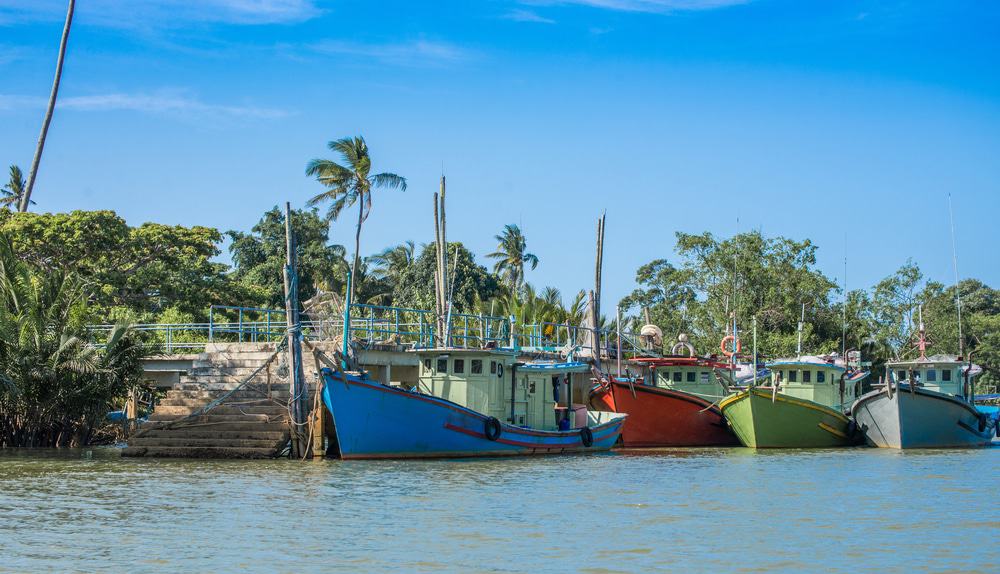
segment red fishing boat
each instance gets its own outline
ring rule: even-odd
[[[729,391],[727,384],[721,379],[720,372],[731,368],[714,357],[693,356],[693,349],[684,340],[685,346],[692,352],[690,356],[673,355],[655,358],[636,358],[631,361],[642,363],[647,369],[648,378],[621,378],[609,377],[600,381],[591,391],[590,400],[594,408],[628,414],[629,418],[623,429],[622,440],[624,447],[717,446],[739,445],[738,440],[729,428],[717,404]]]

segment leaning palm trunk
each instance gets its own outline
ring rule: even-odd
[[[354,296],[356,292],[356,286],[358,282],[358,271],[360,256],[360,239],[361,231],[364,219],[364,199],[363,197],[358,201],[359,207],[359,216],[357,224],[355,242],[355,250],[351,273],[352,278],[351,285],[351,301],[355,300]]]
[[[49,126],[52,118],[60,83],[64,59],[75,6],[75,0],[69,0],[68,9],[57,61],[57,66],[54,81],[41,131],[27,181],[24,193],[21,197],[18,208],[20,212],[26,212],[30,203],[30,197],[32,192],[46,139]]]

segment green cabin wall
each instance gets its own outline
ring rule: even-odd
[[[418,374],[418,389],[512,424],[543,430],[556,430],[558,426],[557,414],[553,391],[552,376],[560,377],[560,402],[565,406],[567,390],[566,376],[573,376],[574,397],[579,394],[583,384],[576,374],[513,370],[514,384],[511,386],[512,366],[515,362],[514,356],[490,353],[448,352],[446,357],[429,353],[420,355]],[[472,360],[483,360],[481,373],[472,373]],[[437,368],[439,360],[447,360],[447,372],[441,372]],[[456,361],[462,361],[462,373],[456,373]],[[497,374],[492,372],[491,362],[498,364]],[[511,421],[511,405],[513,391],[514,417]],[[502,364],[502,376],[498,373]]]
[[[809,367],[798,365],[791,366],[778,365],[769,367],[772,371],[771,378],[772,385],[780,377],[780,392],[789,396],[809,400],[822,405],[844,409],[856,399],[855,384],[845,384],[844,388],[843,401],[840,394],[840,382],[844,371],[832,368],[825,368],[818,365]],[[804,382],[805,372],[809,373],[810,382]],[[819,373],[823,373],[824,382],[819,382]],[[792,372],[795,372],[795,381],[790,381]]]
[[[715,375],[711,367],[691,366],[678,366],[674,367],[659,367],[655,369],[656,375],[656,386],[686,392],[708,398],[714,397],[719,399],[727,394],[724,388]],[[676,380],[679,374],[680,381]]]

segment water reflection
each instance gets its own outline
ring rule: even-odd
[[[114,449],[0,452],[0,571],[102,571],[159,572],[181,570],[313,571],[630,572],[641,570],[714,571],[768,570],[853,572],[859,570],[901,572],[913,569],[981,571],[1000,560],[993,540],[1000,508],[996,476],[1000,468],[1000,449],[898,452],[862,449],[755,451],[744,449],[667,449],[623,451],[597,456],[425,461],[221,461],[120,459]]]

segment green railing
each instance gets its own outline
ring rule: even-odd
[[[418,348],[441,346],[464,348],[478,348],[489,345],[533,351],[589,351],[592,337],[589,329],[574,325],[556,323],[518,324],[515,318],[461,313],[451,314],[446,333],[436,336],[435,313],[427,310],[353,303],[350,330],[353,343],[365,347],[381,344],[392,344]],[[285,310],[215,305],[209,308],[209,321],[205,323],[159,324],[140,324],[133,326],[140,332],[148,333],[147,345],[165,353],[200,350],[208,343],[231,342],[277,342],[286,336]],[[301,325],[304,337],[316,340],[338,339],[343,333],[343,317],[322,320],[303,315]],[[599,333],[602,355],[615,356],[618,348],[615,330],[601,329]],[[648,354],[637,342],[640,338],[630,333],[622,333],[622,355]],[[101,334],[110,330],[113,325],[94,325],[89,328],[92,340],[99,345]]]

